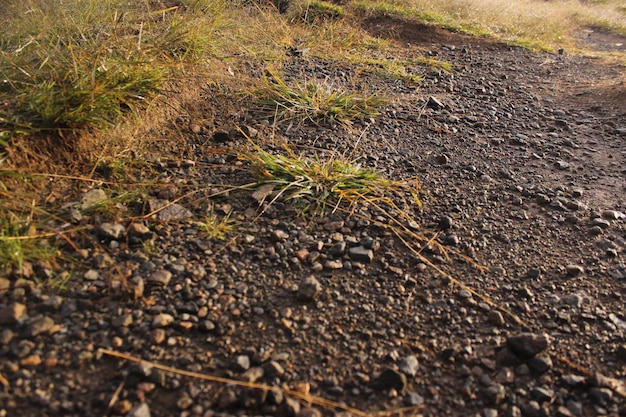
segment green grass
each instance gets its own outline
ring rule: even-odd
[[[258,101],[281,120],[310,121],[314,123],[333,123],[337,122],[348,125],[352,124],[355,119],[361,119],[378,115],[378,109],[388,101],[384,98],[376,95],[361,96],[342,88],[336,87],[329,83],[314,80],[304,83],[288,83],[276,74],[270,74],[266,79],[265,87],[257,92]]]
[[[203,222],[196,222],[196,224],[204,235],[210,239],[225,240],[228,234],[232,233],[236,230],[238,223],[234,220],[230,218],[230,213],[220,217],[215,211],[212,205]]]
[[[21,271],[24,266],[25,262],[35,263],[52,261],[58,257],[58,247],[50,245],[46,239],[40,239],[35,232],[35,229],[14,213],[8,212],[4,212],[3,218],[0,222],[0,270],[9,271],[14,270]]]
[[[410,206],[420,207],[419,189],[416,183],[386,179],[379,171],[361,165],[356,161],[343,157],[313,158],[297,155],[287,146],[284,153],[272,153],[255,145],[255,151],[244,156],[249,162],[258,187],[271,186],[275,194],[271,202],[281,199],[298,205],[304,203],[306,209],[313,208],[313,212],[322,212],[329,206],[337,208],[343,201],[353,206],[359,203],[372,202],[394,206],[394,197],[404,194],[410,196]]]

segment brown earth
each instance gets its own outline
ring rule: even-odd
[[[408,69],[424,76],[420,87],[344,64],[303,56],[292,56],[283,69],[287,82],[316,79],[366,92],[382,92],[392,99],[376,119],[359,121],[350,127],[268,122],[267,115],[252,104],[208,88],[163,130],[186,141],[171,145],[172,157],[154,165],[160,181],[147,193],[190,210],[196,220],[202,220],[210,206],[238,221],[236,237],[226,241],[205,238],[197,222],[136,218],[133,225],[121,221],[121,236],[114,239],[98,215],[72,217],[91,237],[87,255],[89,262],[75,270],[61,295],[29,285],[51,271],[43,265],[6,278],[10,289],[0,294],[0,384],[0,416],[79,416],[382,415],[462,416],[626,416],[626,312],[626,89],[623,66],[598,58],[537,53],[389,17],[377,17],[362,23],[372,35],[395,40],[397,59],[411,59],[423,55],[454,64],[453,73],[418,66]],[[345,155],[394,179],[419,179],[423,208],[411,203],[382,213],[371,204],[308,218],[297,204],[278,201],[260,211],[250,189],[223,189],[254,181],[232,150],[245,148],[249,142],[235,134],[215,134],[216,129],[230,130],[236,125],[252,127],[265,148],[279,152],[285,142],[299,155],[315,157]],[[110,356],[111,350],[184,371],[273,386],[265,390],[205,380]],[[311,275],[319,285],[319,294],[311,298],[301,293]],[[155,209],[145,202],[136,206],[144,215]],[[410,214],[414,222],[403,221],[401,212]],[[139,242],[153,240],[152,250]],[[122,288],[138,295],[134,301]]]

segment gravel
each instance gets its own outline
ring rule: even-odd
[[[85,263],[75,267],[62,293],[34,283],[63,272],[43,262],[33,262],[0,278],[0,415],[248,416],[256,415],[295,416],[342,415],[280,390],[285,389],[324,398],[372,413],[414,407],[415,416],[587,416],[624,414],[623,368],[625,353],[626,224],[624,108],[599,86],[618,80],[618,68],[608,67],[591,58],[537,53],[384,17],[365,19],[363,28],[376,36],[395,37],[398,57],[407,61],[418,53],[453,63],[454,73],[418,66],[406,69],[423,75],[422,87],[311,57],[292,56],[283,69],[286,81],[316,78],[369,91],[385,91],[392,99],[376,119],[356,121],[352,127],[279,123],[270,127],[255,106],[232,113],[233,102],[202,100],[200,114],[215,114],[212,131],[195,119],[187,131],[189,142],[184,160],[155,163],[161,181],[141,203],[141,222],[106,222],[86,209],[108,197],[108,190],[93,189],[79,196],[71,218],[99,243],[88,248]],[[311,157],[345,154],[393,179],[418,178],[423,206],[399,203],[412,220],[406,222],[395,209],[384,215],[368,204],[306,216],[293,202],[278,200],[268,205],[275,194],[238,188],[227,192],[205,191],[184,199],[185,189],[212,184],[242,185],[250,182],[244,163],[222,149],[249,143],[232,129],[233,118],[256,136],[288,141],[298,153]],[[179,375],[102,354],[102,347],[181,370],[271,386],[265,391]],[[192,219],[203,221],[209,208],[237,221],[236,231],[223,240],[208,238]],[[392,219],[422,237],[410,251],[385,224]]]

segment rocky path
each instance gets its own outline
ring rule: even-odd
[[[166,186],[153,191],[145,212],[175,201],[156,221],[100,225],[93,217],[83,219],[102,246],[90,252],[90,264],[73,275],[60,294],[32,285],[49,270],[42,264],[0,280],[0,386],[0,416],[272,416],[363,415],[398,409],[396,415],[453,416],[626,416],[626,312],[626,97],[622,69],[596,59],[534,53],[486,41],[383,19],[365,23],[374,35],[395,38],[399,59],[423,54],[454,64],[454,73],[414,67],[425,79],[421,87],[308,57],[294,57],[285,69],[285,78],[306,79],[313,77],[384,93],[393,98],[379,118],[346,127],[266,125],[253,107],[236,121],[279,143],[285,140],[302,155],[345,154],[394,178],[418,178],[424,190],[423,208],[407,207],[416,221],[408,226],[450,248],[449,257],[434,244],[421,243],[417,254],[380,224],[373,207],[361,207],[356,215],[330,211],[311,220],[286,203],[275,202],[257,219],[258,205],[248,189],[224,193],[220,184],[245,184],[240,161],[218,149],[243,145],[244,139],[225,136],[215,143],[199,129],[190,128],[190,143],[199,143],[189,162],[160,166]],[[210,204],[239,222],[235,243],[206,239],[189,215],[201,216]],[[203,380],[110,356],[99,349],[119,352],[176,369],[276,387],[268,391]],[[177,199],[197,184],[211,184],[189,198]],[[320,397],[352,409],[321,407]]]

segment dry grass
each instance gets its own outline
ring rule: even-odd
[[[541,0],[482,0],[478,1],[462,0],[396,0],[390,1],[368,0],[354,1],[355,6],[361,9],[389,13],[432,22],[448,28],[476,35],[487,35],[494,36],[511,43],[541,49],[554,49],[560,47],[571,47],[575,45],[575,39],[582,29],[591,27],[620,35],[626,36],[626,15],[619,11],[625,6],[622,0],[590,1],[566,0],[545,1]]]

